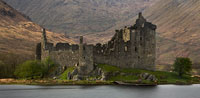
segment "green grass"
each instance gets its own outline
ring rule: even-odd
[[[68,73],[73,71],[75,68],[76,67],[68,67],[64,72],[64,73],[60,75],[60,79],[63,80],[67,80],[68,78]]]
[[[98,67],[102,69],[105,72],[111,72],[109,73],[117,72],[122,73],[126,73],[129,75],[125,75],[123,76],[119,74],[120,75],[110,77],[109,81],[136,81],[141,78],[140,77],[139,75],[142,73],[148,73],[154,75],[155,75],[158,80],[157,83],[160,84],[184,84],[199,83],[200,81],[198,78],[193,78],[188,75],[184,75],[183,77],[179,77],[176,73],[172,72],[156,71],[141,70],[141,69],[121,68],[114,66],[112,66],[104,64],[99,64]],[[143,82],[148,83],[149,83],[149,81],[143,80]]]
[[[110,80],[115,81],[129,81],[138,80],[139,78],[137,76],[131,75],[124,76],[120,75],[116,75],[118,76],[111,77]]]
[[[179,77],[176,73],[172,72],[158,71],[152,71],[137,69],[125,68],[121,68],[114,66],[112,66],[104,64],[98,64],[97,68],[98,67],[100,68],[106,73],[119,73],[115,76],[111,76],[108,81],[119,81],[130,82],[137,83],[140,78],[141,80],[140,74],[144,73],[148,73],[154,75],[155,75],[158,80],[157,83],[160,84],[187,84],[196,83],[200,83],[200,82],[199,78],[193,78],[188,75],[184,75],[183,77]],[[60,77],[61,80],[67,80],[68,77],[67,76],[68,73],[73,71],[76,68],[74,67],[69,67]],[[148,84],[155,83],[153,82],[142,79],[142,83]],[[81,81],[80,84],[84,83],[82,82],[88,82],[86,81]],[[91,80],[95,77],[91,77],[91,79],[89,80]],[[89,81],[88,83],[85,84],[89,84]],[[91,84],[91,81],[90,82]]]
[[[102,71],[109,72],[115,72],[120,70],[120,68],[114,66],[110,66],[105,64],[98,64],[98,67],[102,69],[104,70]]]

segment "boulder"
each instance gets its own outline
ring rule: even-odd
[[[142,78],[146,80],[149,76],[151,74],[147,73],[143,73],[139,76]]]
[[[53,77],[54,80],[58,79],[56,78],[58,77]]]
[[[102,70],[103,69],[99,68],[98,69],[97,75],[101,75],[102,74]]]
[[[140,74],[140,77],[145,80],[156,82],[157,80],[156,76],[148,73],[144,73]]]
[[[79,75],[75,75],[74,77],[73,75],[73,80],[77,81],[82,80],[84,80],[84,77]]]
[[[152,81],[154,77],[153,75],[149,75],[146,80]]]
[[[105,81],[107,77],[106,76],[104,72],[102,74],[101,81]]]
[[[78,80],[78,75],[74,75],[76,76],[73,76],[73,80],[78,81],[79,79]]]

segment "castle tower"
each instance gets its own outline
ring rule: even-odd
[[[142,17],[142,12],[140,12],[138,16],[138,19]]]
[[[79,49],[79,66],[83,66],[84,65],[84,61],[83,50],[84,46],[83,45],[83,36],[80,36]]]
[[[93,59],[93,45],[88,45],[83,43],[83,36],[80,37],[79,52],[79,67],[78,69],[79,75],[83,75],[81,76],[87,75],[92,71],[94,67],[93,64],[94,66]]]
[[[42,35],[41,48],[41,60],[42,60],[46,59],[49,55],[49,54],[53,47],[53,43],[49,43],[47,42],[46,31],[44,27],[42,30]]]
[[[36,49],[36,58],[37,60],[41,60],[46,57],[43,55],[45,54],[45,50],[47,49],[47,42],[46,31],[44,27],[42,30],[42,38],[41,42],[37,44]]]
[[[146,22],[146,19],[143,17],[141,11],[138,16],[138,20],[137,18],[136,23],[135,25],[136,29],[141,29],[141,27],[144,27],[144,23]]]
[[[47,42],[46,31],[44,27],[42,30],[42,43],[41,41],[42,49],[44,49],[45,51]]]

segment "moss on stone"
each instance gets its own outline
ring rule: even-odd
[[[65,80],[69,79],[68,78],[68,74],[70,71],[70,73],[76,68],[74,67],[68,67],[64,72],[64,73],[60,75],[60,79]]]

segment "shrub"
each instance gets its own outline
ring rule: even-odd
[[[56,68],[54,67],[57,67],[55,63],[49,58],[51,57],[49,57],[47,58],[41,62],[41,61],[34,60],[30,60],[25,62],[21,64],[16,68],[15,73],[14,73],[16,77],[21,78],[28,79],[32,79],[41,78],[48,77],[49,74],[53,72]]]
[[[17,67],[14,74],[19,78],[33,79],[40,78],[42,77],[44,72],[43,73],[42,65],[43,67],[42,63],[38,62],[40,61],[33,60],[35,61],[27,61]]]
[[[192,67],[192,62],[189,58],[185,58],[179,57],[181,58],[176,58],[176,59],[173,65],[174,69],[174,71],[178,73],[181,78],[184,74],[186,74],[190,73],[190,72],[192,69],[191,65]]]
[[[52,59],[49,58],[51,57],[48,57],[42,61],[42,65],[44,65],[42,67],[43,71],[43,75],[46,77],[56,69],[57,65]]]

